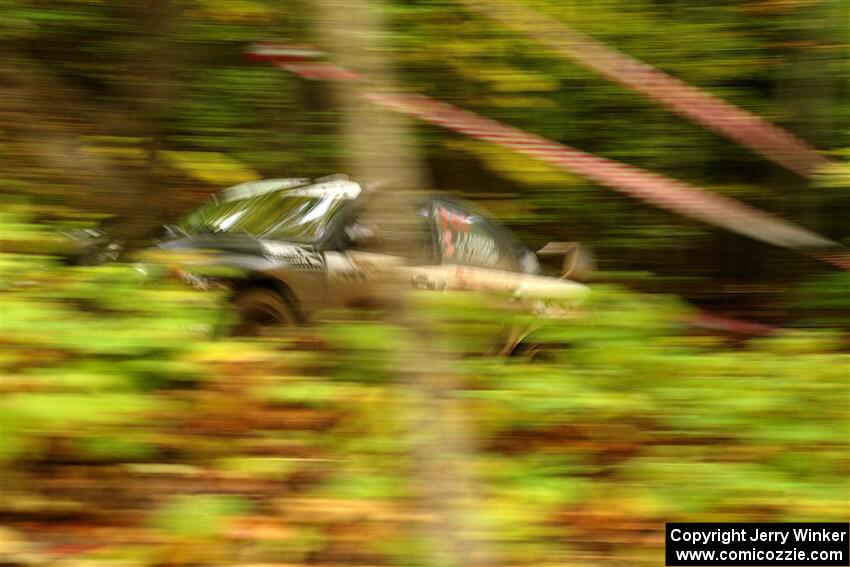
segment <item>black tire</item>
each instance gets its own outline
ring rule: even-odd
[[[238,320],[232,331],[233,336],[263,336],[283,327],[293,326],[298,323],[297,312],[291,303],[277,291],[263,287],[253,287],[243,291],[235,298],[234,303]]]

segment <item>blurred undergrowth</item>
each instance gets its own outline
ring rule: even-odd
[[[11,561],[44,565],[350,564],[423,565],[415,528],[422,514],[410,485],[412,472],[391,365],[398,330],[378,321],[327,320],[315,327],[295,330],[276,340],[237,340],[212,336],[227,307],[222,294],[190,290],[178,282],[145,278],[130,264],[79,268],[60,264],[51,232],[30,221],[24,208],[12,207],[2,214],[2,405],[0,411],[3,547]],[[840,335],[825,330],[789,331],[732,347],[716,338],[693,334],[682,325],[688,309],[675,300],[599,285],[578,314],[556,320],[534,319],[533,342],[545,348],[536,359],[480,356],[491,337],[532,322],[526,313],[509,309],[498,298],[468,294],[423,295],[414,301],[459,378],[456,400],[474,423],[477,449],[469,460],[480,483],[483,509],[477,511],[500,557],[509,565],[659,564],[664,521],[846,521],[848,496],[848,356]]]

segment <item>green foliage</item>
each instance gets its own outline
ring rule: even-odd
[[[821,325],[846,329],[850,328],[850,283],[850,272],[842,271],[811,278],[795,287],[791,305],[798,314],[803,323],[811,325]]]
[[[247,504],[239,498],[219,495],[187,495],[174,498],[162,506],[151,518],[151,522],[154,527],[171,535],[200,537],[219,535],[224,527],[223,523],[226,519],[245,514],[248,508]]]
[[[425,545],[414,525],[415,471],[396,355],[405,335],[370,312],[348,320],[331,313],[318,328],[294,331],[279,341],[239,341],[213,336],[226,316],[222,295],[193,291],[163,277],[167,270],[150,257],[146,274],[127,264],[81,268],[61,265],[55,227],[89,227],[96,220],[163,204],[163,216],[141,212],[154,225],[176,219],[217,186],[256,176],[318,175],[338,170],[348,157],[339,144],[339,110],[326,87],[240,60],[245,43],[272,37],[312,39],[307,4],[248,0],[210,0],[172,3],[26,0],[0,3],[0,40],[10,47],[0,64],[13,86],[10,136],[0,151],[10,164],[4,184],[0,271],[3,310],[0,403],[0,488],[4,521],[16,525],[49,524],[67,540],[103,543],[79,564],[213,564],[287,562],[425,565]],[[850,282],[846,273],[812,275],[772,304],[791,313],[797,329],[732,347],[686,328],[690,309],[677,299],[597,285],[584,306],[553,319],[534,318],[503,297],[445,293],[411,300],[431,343],[419,361],[425,369],[442,356],[459,384],[451,400],[472,423],[476,444],[468,462],[480,484],[482,508],[470,512],[504,561],[513,565],[582,564],[660,564],[662,549],[646,538],[666,521],[848,520],[848,362],[846,337]],[[846,149],[831,152],[837,163],[808,184],[780,173],[762,159],[446,0],[389,2],[388,39],[403,89],[428,94],[564,143],[693,182],[783,214],[840,241],[848,238]],[[823,149],[847,148],[846,5],[838,1],[701,3],[609,0],[580,4],[538,0],[530,3],[558,20],[791,129]],[[742,251],[742,245],[517,154],[429,127],[417,130],[418,140],[439,189],[483,200],[532,241],[584,239],[598,245],[610,279],[707,295],[735,280],[804,280],[758,248]],[[530,329],[524,340],[544,347],[539,359],[496,357],[504,338]],[[110,168],[82,181],[67,172],[68,146],[33,141],[70,141],[84,169],[102,159]],[[68,209],[73,198],[92,209],[83,216]],[[111,190],[91,196],[98,175]],[[89,525],[117,531],[79,533]],[[141,177],[143,192],[126,190]],[[31,193],[36,209],[16,195]],[[158,11],[179,3],[180,13]]]
[[[3,254],[4,374],[0,429],[3,465],[18,482],[10,484],[16,513],[53,508],[39,496],[44,482],[59,482],[85,469],[93,479],[119,468],[122,478],[108,481],[122,494],[145,493],[145,505],[103,497],[94,480],[78,480],[62,505],[67,510],[98,510],[100,514],[139,514],[154,535],[145,553],[109,544],[85,556],[90,559],[133,556],[142,566],[161,561],[226,561],[240,552],[257,561],[355,554],[362,559],[421,564],[424,544],[405,513],[417,493],[404,391],[398,387],[396,351],[405,335],[395,325],[330,315],[316,329],[296,331],[277,343],[210,339],[222,298],[149,277],[121,264],[84,269],[62,266],[46,255]],[[467,456],[480,490],[480,508],[469,511],[501,557],[518,564],[539,565],[559,557],[602,557],[595,545],[604,536],[612,543],[604,558],[636,556],[639,564],[658,564],[661,547],[646,549],[642,534],[666,521],[846,520],[847,483],[848,358],[836,333],[819,330],[789,330],[735,349],[682,332],[690,311],[677,300],[598,285],[584,305],[550,318],[533,316],[511,299],[495,295],[418,293],[411,301],[439,356],[449,356],[459,384],[451,399],[473,423],[477,450]],[[530,326],[524,340],[546,346],[545,358],[493,357],[501,339]],[[5,224],[4,241],[38,248],[45,232],[22,216]],[[29,466],[52,462],[49,474]],[[376,541],[351,549],[352,541]]]

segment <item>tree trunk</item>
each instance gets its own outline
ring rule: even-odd
[[[466,420],[455,397],[457,385],[447,360],[440,360],[426,325],[405,298],[409,285],[403,281],[390,281],[382,291],[390,322],[403,328],[406,340],[396,354],[399,386],[418,494],[425,513],[424,535],[428,540],[429,555],[426,559],[430,565],[466,567],[493,565],[482,541],[473,535],[482,533],[471,525],[476,507],[468,467],[473,450]],[[339,82],[334,85],[337,102],[342,111],[344,147],[354,177],[361,182],[381,182],[371,199],[368,212],[382,236],[383,252],[411,259],[420,226],[416,212],[416,194],[423,189],[423,177],[407,119],[368,103],[359,94],[364,89],[375,90],[392,89],[394,83],[391,69],[381,42],[381,6],[378,1],[316,0],[320,43],[328,50],[333,62],[363,74],[366,78],[363,83]]]

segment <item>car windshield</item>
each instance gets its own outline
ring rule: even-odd
[[[179,227],[189,235],[206,234],[241,234],[302,243],[313,243],[321,238],[331,218],[337,213],[347,200],[338,194],[330,193],[325,194],[282,191],[277,191],[248,198],[222,201],[213,200],[186,217]]]

